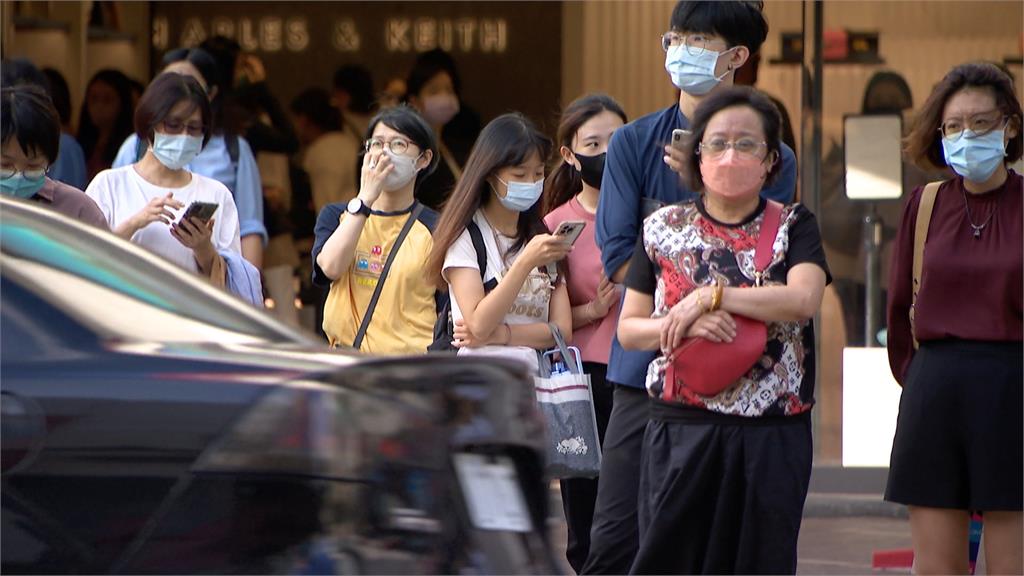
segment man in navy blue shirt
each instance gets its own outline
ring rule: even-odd
[[[735,71],[760,49],[769,29],[759,2],[729,2],[682,0],[673,8],[669,31],[662,38],[666,70],[680,93],[678,102],[663,110],[642,117],[616,131],[608,148],[596,220],[596,237],[606,275],[621,284],[636,245],[643,217],[658,206],[694,199],[697,194],[684,186],[680,177],[683,153],[671,147],[673,129],[687,129],[695,108],[708,95],[733,84]],[[603,443],[603,461],[591,537],[590,553],[582,574],[623,574],[629,571],[638,547],[637,505],[643,436],[648,418],[648,399],[644,385],[648,366],[657,352],[624,351],[616,338],[613,342],[608,369],[608,381],[615,383],[613,409]],[[781,174],[774,185],[761,191],[763,196],[785,203],[793,201],[796,182],[796,161],[793,151],[783,144]]]

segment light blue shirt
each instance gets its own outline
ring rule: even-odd
[[[185,167],[189,171],[221,182],[232,192],[238,213],[241,238],[258,233],[266,244],[268,236],[264,223],[264,212],[261,180],[254,156],[248,142],[239,135],[238,140],[238,161],[237,170],[232,165],[223,134],[217,134],[212,137],[197,157]],[[136,160],[138,137],[133,133],[122,144],[113,163],[114,168],[134,164]]]
[[[75,138],[63,131],[60,136],[58,157],[49,170],[48,175],[51,179],[56,180],[80,190],[84,191],[88,183],[88,178],[85,159],[83,150]]]

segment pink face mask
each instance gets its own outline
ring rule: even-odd
[[[433,126],[442,126],[448,123],[460,110],[460,106],[458,98],[453,94],[444,93],[427,96],[423,101],[423,108],[422,115],[427,122]]]
[[[747,154],[741,154],[732,149],[728,149],[719,157],[713,159],[705,157],[701,158],[700,167],[701,175],[706,189],[721,196],[729,198],[739,198],[757,195],[763,187],[770,165],[755,157]]]

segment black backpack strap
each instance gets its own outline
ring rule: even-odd
[[[471,240],[473,246],[476,253],[478,266],[482,280],[485,274],[487,261],[486,248],[480,228],[475,222],[470,221],[467,227]]]
[[[487,262],[486,245],[485,245],[482,233],[479,227],[472,219],[467,226],[474,249],[476,253],[481,280],[484,285],[484,289],[485,295],[497,285],[497,280],[493,279],[489,282],[485,281]]]
[[[391,266],[404,240],[424,209],[424,205],[416,201],[408,219],[399,233],[388,255],[360,326],[352,346],[358,350],[364,338]]]

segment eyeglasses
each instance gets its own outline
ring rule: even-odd
[[[16,174],[20,173],[24,179],[36,180],[45,176],[48,172],[49,166],[38,168],[22,170],[18,170],[12,166],[2,166],[0,169],[0,178],[13,178]]]
[[[975,137],[982,136],[994,130],[1005,126],[1005,122],[1008,122],[1008,117],[1003,115],[999,109],[981,113],[964,118],[953,118],[945,120],[940,126],[939,131],[947,141],[958,141],[966,130],[970,130]]]
[[[700,142],[698,152],[702,155],[711,158],[715,158],[721,156],[727,149],[732,148],[738,153],[759,158],[763,158],[767,150],[767,143],[763,141],[758,141],[751,138],[742,138],[732,142],[721,139],[714,139],[708,142]]]
[[[701,55],[707,47],[707,44],[712,40],[707,34],[692,34],[686,35],[673,31],[664,33],[661,37],[661,44],[664,51],[668,52],[671,47],[684,45],[688,53],[693,56]]]
[[[188,124],[178,120],[166,119],[161,123],[163,127],[162,132],[172,135],[177,135],[186,132],[191,136],[200,136],[204,135],[204,126],[200,124]]]
[[[396,137],[389,140],[385,140],[380,138],[375,138],[367,140],[364,144],[364,148],[367,152],[380,153],[386,148],[394,154],[404,154],[413,143],[403,138]]]

